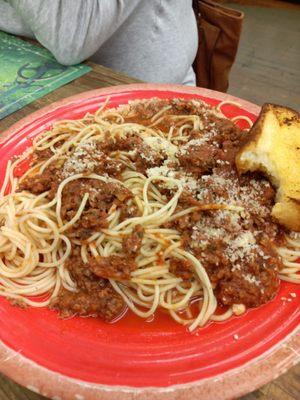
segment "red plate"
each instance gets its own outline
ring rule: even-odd
[[[212,323],[194,334],[188,333],[185,328],[172,321],[168,316],[158,315],[153,322],[147,322],[130,315],[115,324],[105,324],[100,320],[87,318],[59,319],[56,313],[47,309],[21,309],[12,306],[4,299],[0,297],[0,370],[20,383],[55,399],[109,399],[113,390],[115,399],[152,398],[168,399],[174,396],[174,390],[178,391],[178,398],[193,398],[212,399],[221,394],[224,399],[243,394],[276,377],[299,359],[300,338],[297,334],[300,313],[299,286],[288,283],[282,283],[278,294],[274,300],[265,305],[222,323]],[[224,99],[239,102],[241,107],[225,105],[224,111],[227,116],[246,115],[254,121],[259,111],[259,107],[231,96],[203,89],[161,85],[130,85],[87,92],[56,103],[39,111],[20,121],[5,133],[5,138],[0,146],[0,181],[3,180],[5,167],[10,158],[23,152],[31,144],[31,139],[60,119],[80,119],[87,111],[94,112],[109,94],[111,106],[126,103],[130,100],[155,97],[164,98],[199,98],[214,106]],[[289,293],[297,293],[297,297],[291,297]]]

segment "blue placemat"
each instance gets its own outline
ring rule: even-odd
[[[0,119],[1,119],[19,109],[39,98],[51,92],[57,88],[75,79],[91,70],[91,68],[85,65],[65,66],[59,64],[48,50],[28,42],[16,37],[0,31]]]

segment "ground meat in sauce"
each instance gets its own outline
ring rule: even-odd
[[[34,162],[37,163],[42,161],[47,160],[53,156],[53,153],[51,149],[45,149],[40,151],[36,153],[35,152]]]
[[[103,152],[108,153],[119,151],[132,151],[143,144],[143,142],[141,138],[136,136],[128,135],[127,137],[123,138],[124,137],[120,138],[117,137],[116,139],[111,137],[110,133],[108,133],[108,135],[104,138],[106,139],[98,144],[98,148],[102,150]]]
[[[267,253],[266,248],[263,257],[258,250],[253,252],[253,260],[245,259],[241,258],[238,262],[233,263],[226,254],[226,247],[223,240],[216,240],[210,243],[201,255],[201,261],[208,274],[211,281],[214,287],[216,296],[222,305],[244,304],[248,307],[255,307],[272,299],[278,288],[278,283],[277,272],[280,265],[277,257],[273,257],[270,253],[268,260],[264,259]]]
[[[108,227],[107,219],[108,215],[106,211],[100,210],[96,208],[91,208],[83,212],[79,220],[69,229],[66,231],[69,233],[75,238],[83,241],[89,238],[95,232],[99,231],[100,229],[104,229]],[[67,212],[67,218],[70,219],[77,214],[75,210]]]
[[[218,155],[218,159],[222,161],[228,161],[233,167],[235,164],[235,159],[236,153],[244,134],[234,123],[229,120],[223,119],[215,120],[215,129],[220,133],[216,139],[217,142],[220,148]]]
[[[118,295],[116,293],[112,287],[108,286],[108,287],[90,292],[85,292],[80,290],[77,292],[72,292],[62,289],[49,308],[59,311],[61,318],[68,318],[76,315],[81,316],[98,317],[108,322],[112,321],[121,314],[125,307],[122,298]]]
[[[68,221],[72,219],[76,213],[81,203],[85,193],[89,193],[88,203],[80,218],[71,229],[79,239],[85,239],[94,232],[107,227],[108,226],[107,221],[108,212],[113,205],[118,206],[123,204],[132,197],[131,192],[127,189],[119,184],[90,179],[78,179],[67,184],[64,189],[62,199],[62,203],[61,216]]]
[[[103,173],[115,178],[119,177],[126,167],[124,164],[115,160],[111,160],[110,158],[107,158],[103,160],[103,162],[95,167],[94,173],[101,175]]]
[[[61,179],[61,167],[57,166],[54,164],[50,164],[43,172],[42,174],[37,174],[33,176],[29,176],[24,179],[19,185],[18,191],[26,190],[32,193],[37,195],[50,190],[50,193],[56,193],[58,185]],[[51,200],[54,197],[50,195],[48,196]]]
[[[257,306],[272,299],[278,288],[278,281],[277,274],[281,264],[273,249],[273,242],[278,239],[278,228],[271,219],[270,214],[274,192],[270,186],[262,182],[262,192],[267,194],[262,198],[257,196],[258,206],[252,213],[247,213],[241,217],[238,213],[234,215],[226,210],[199,212],[184,216],[173,222],[168,228],[173,227],[181,232],[184,247],[198,258],[206,270],[213,285],[215,293],[220,303],[224,305],[231,305],[237,303],[242,303],[249,307]],[[214,196],[228,198],[228,193],[224,186],[218,190],[213,190],[210,180],[207,180],[212,198],[209,200],[214,201]],[[257,231],[257,225],[262,218],[264,226],[264,231]],[[250,239],[249,249],[243,245],[243,238]],[[183,277],[174,271],[177,276]],[[248,181],[248,188],[251,183]],[[268,211],[262,208],[267,207]],[[268,212],[268,217],[264,214]],[[246,184],[245,178],[243,184]],[[260,214],[263,213],[263,219]]]
[[[140,225],[136,225],[133,230],[132,233],[127,236],[123,238],[122,245],[122,246],[124,253],[131,257],[134,257],[139,252],[141,247],[144,234],[144,228]]]
[[[116,255],[112,255],[107,257],[89,258],[88,268],[97,276],[104,278],[109,278],[119,280],[126,280],[130,279],[131,273],[133,271],[137,268],[136,262],[132,258],[125,255],[120,256]]]
[[[120,216],[120,220],[121,222],[125,220],[126,219],[136,217],[140,215],[140,213],[138,208],[135,204],[131,204],[123,203],[120,206],[120,212],[121,210]]]
[[[85,193],[89,193],[88,205],[92,208],[97,208],[104,211],[107,211],[111,208],[112,204],[121,204],[132,197],[132,193],[120,184],[108,182],[109,183],[94,179],[78,179],[68,183],[63,190],[62,201],[62,214],[64,217],[68,210],[77,210]]]
[[[90,162],[83,172],[103,174],[114,177],[120,177],[126,166],[120,161],[120,152],[128,152],[128,158],[137,171],[147,176],[149,168],[167,166],[185,174],[195,185],[188,183],[179,199],[176,212],[206,204],[234,204],[244,208],[243,212],[234,212],[227,210],[203,211],[196,210],[161,226],[179,231],[183,248],[198,258],[209,276],[220,305],[244,304],[248,307],[255,307],[272,299],[278,288],[278,271],[282,266],[273,246],[282,240],[283,230],[271,219],[271,209],[274,203],[275,192],[270,184],[258,174],[238,175],[235,166],[235,156],[246,134],[230,121],[212,114],[198,103],[175,100],[171,102],[160,100],[149,105],[142,103],[135,106],[124,121],[152,125],[151,118],[165,106],[171,104],[173,108],[165,114],[193,114],[202,116],[203,129],[192,129],[188,142],[184,142],[176,154],[177,160],[168,160],[164,151],[156,152],[139,137],[129,133],[124,137],[111,137],[108,132],[105,141],[96,144],[96,153],[89,152],[88,147],[82,149],[81,154],[65,168],[66,172],[73,173],[72,166],[88,157]],[[137,267],[134,259],[139,253],[144,233],[143,228],[137,224],[132,233],[122,238],[122,254],[108,257],[90,258],[86,265],[82,263],[79,255],[68,263],[68,268],[78,288],[78,292],[72,293],[63,289],[52,305],[64,316],[77,314],[99,316],[107,321],[115,318],[124,307],[123,299],[115,292],[107,279],[128,280],[131,274]],[[69,183],[63,191],[61,216],[67,221],[74,217],[85,193],[89,193],[89,198],[81,218],[69,232],[75,238],[85,240],[95,232],[107,227],[108,212],[113,205],[120,211],[120,221],[140,215],[139,209],[132,203],[133,195],[129,190],[120,185],[88,179],[81,179]],[[19,188],[37,194],[50,190],[49,199],[53,197],[62,178],[61,168],[51,164],[42,174],[24,180]],[[188,261],[171,258],[169,262],[170,272],[186,281],[193,279],[195,275],[192,264]],[[172,123],[167,117],[155,126],[167,133]],[[159,185],[162,194],[169,200],[174,192]],[[38,160],[49,159],[50,151],[39,152]],[[82,150],[89,153],[82,156]]]
[[[216,164],[216,156],[219,150],[214,147],[207,144],[206,145],[196,146],[190,146],[188,152],[183,154],[179,153],[178,157],[181,168],[182,167],[196,176],[200,176],[205,173],[210,172]]]
[[[145,173],[147,169],[155,166],[162,165],[165,158],[164,156],[155,152],[151,147],[144,143],[142,138],[129,135],[127,137],[117,140],[108,139],[106,143],[104,142],[99,144],[99,148],[103,151],[112,152],[122,151],[126,151],[130,152],[130,160],[134,163],[135,167],[138,172]]]
[[[51,303],[50,308],[58,310],[62,318],[70,317],[75,315],[99,317],[107,321],[111,321],[120,315],[125,308],[124,302],[121,296],[115,292],[108,280],[97,276],[91,270],[88,265],[83,263],[79,254],[76,254],[67,261],[66,266],[69,271],[71,276],[77,287],[77,292],[72,292],[62,288],[57,296]]]
[[[180,259],[172,258],[168,261],[170,262],[170,266],[169,268],[170,272],[184,280],[190,280],[194,275],[194,271],[193,266],[190,261]]]

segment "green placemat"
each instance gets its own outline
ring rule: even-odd
[[[92,69],[86,65],[64,66],[59,64],[48,50],[35,45],[0,31],[0,120],[8,115],[65,84],[90,71]]]

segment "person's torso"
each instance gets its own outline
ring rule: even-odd
[[[101,47],[91,59],[101,64],[140,79],[151,82],[159,82],[182,83],[187,75],[196,55],[198,38],[196,21],[192,6],[192,0],[143,0],[121,26]]]

